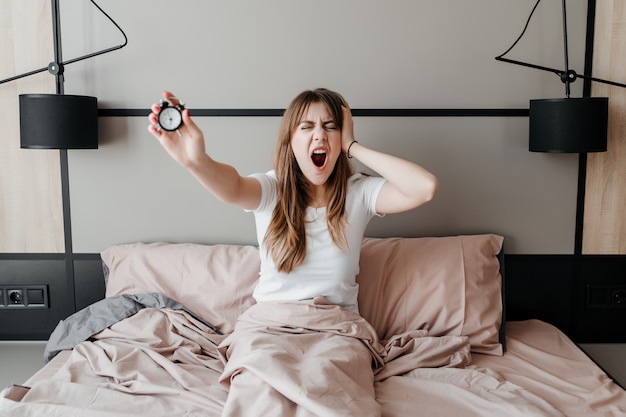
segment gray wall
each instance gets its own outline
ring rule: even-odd
[[[102,0],[98,2],[128,34],[129,44],[124,49],[66,67],[65,94],[97,95],[101,109],[146,109],[159,98],[162,89],[171,89],[192,108],[283,108],[302,89],[324,86],[341,92],[355,109],[371,108],[456,109],[526,109],[529,99],[564,96],[564,88],[556,75],[494,61],[494,57],[508,48],[521,32],[535,0],[280,1],[222,1]],[[365,145],[416,161],[435,173],[440,179],[440,192],[434,201],[416,211],[372,221],[368,230],[370,236],[416,236],[492,232],[505,235],[507,254],[573,254],[574,243],[578,156],[528,153],[528,120],[524,117],[356,117],[356,137]],[[146,131],[146,117],[101,117],[99,151],[69,151],[69,165],[73,244],[75,253],[96,253],[111,245],[127,242],[160,240],[176,242],[227,243],[256,243],[252,215],[222,204],[202,189],[188,173],[174,163]],[[208,152],[216,159],[233,164],[243,174],[270,169],[279,119],[275,117],[205,117],[195,120],[204,129]],[[64,60],[121,43],[117,30],[87,2],[66,0],[61,2]],[[560,2],[541,3],[523,39],[508,57],[556,68],[563,67]],[[586,1],[568,1],[570,67],[583,72]],[[581,96],[582,81],[573,84],[572,96]]]

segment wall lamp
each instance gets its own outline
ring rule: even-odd
[[[529,134],[529,150],[536,152],[576,153],[599,152],[607,151],[608,97],[592,97],[570,98],[570,84],[579,78],[626,88],[626,84],[622,84],[579,74],[569,68],[568,57],[567,24],[566,0],[562,0],[563,32],[565,69],[560,70],[509,59],[503,57],[515,47],[524,34],[533,15],[541,0],[538,0],[531,12],[524,29],[521,34],[509,49],[494,59],[500,61],[550,72],[557,74],[565,85],[566,98],[542,99],[530,100],[529,121],[530,125]]]
[[[117,27],[124,37],[123,44],[65,61],[61,61],[61,48],[59,0],[52,0],[53,29],[54,49],[55,60],[47,66],[23,74],[0,80],[1,84],[46,71],[55,76],[57,94],[23,94],[19,96],[20,122],[20,138],[21,148],[30,149],[98,149],[98,119],[97,98],[89,96],[65,95],[63,90],[64,76],[64,69],[66,65],[87,59],[119,49],[127,45],[128,41],[124,32],[117,23],[92,0],[91,3],[110,21]]]
[[[98,113],[96,97],[55,94],[21,94],[19,98],[20,124],[20,136],[21,148],[26,149],[98,149]]]

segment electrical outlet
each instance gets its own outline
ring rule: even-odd
[[[597,309],[626,309],[626,285],[587,285],[587,307]]]
[[[8,304],[12,306],[24,306],[24,295],[23,290],[19,289],[9,289],[7,290],[8,300]]]
[[[0,307],[5,308],[48,308],[49,304],[48,293],[48,285],[17,285],[5,286],[0,287]]]
[[[611,300],[612,300],[612,304],[615,305],[626,306],[626,290],[622,289],[615,289],[617,290],[613,290]]]

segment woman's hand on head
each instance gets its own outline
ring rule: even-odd
[[[157,118],[160,111],[160,104],[154,103],[151,107],[151,112],[148,117],[149,121],[148,131],[156,138],[167,152],[180,164],[186,167],[189,167],[199,163],[206,155],[203,132],[197,126],[191,118],[187,107],[182,112],[182,116],[183,122],[179,129],[171,132],[160,129]],[[168,91],[163,91],[163,97],[173,105],[177,105],[180,101],[175,95]]]
[[[346,102],[342,107],[343,114],[342,137],[342,149],[346,154],[350,145],[355,139],[354,136],[354,124],[350,108]]]

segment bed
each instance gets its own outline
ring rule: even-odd
[[[116,245],[101,252],[106,280],[106,298],[61,321],[50,337],[46,349],[46,365],[21,386],[6,387],[0,394],[0,416],[217,416],[224,415],[329,416],[366,415],[403,416],[626,416],[626,393],[556,327],[538,320],[506,321],[504,315],[502,252],[503,237],[493,234],[425,238],[366,238],[363,242],[358,280],[360,316],[327,303],[323,297],[296,302],[255,304],[252,294],[259,270],[258,250],[255,246],[146,243]]]

